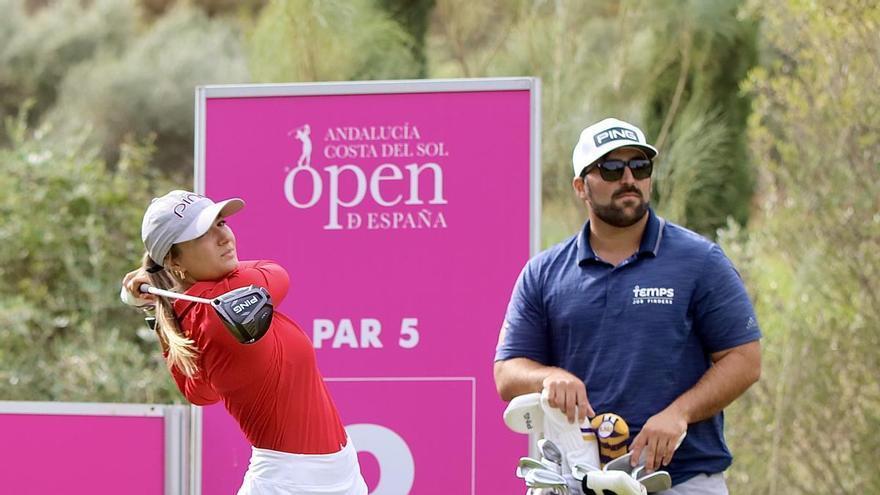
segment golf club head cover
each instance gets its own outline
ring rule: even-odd
[[[608,472],[620,472],[640,482],[646,489],[647,493],[655,493],[671,488],[671,478],[668,472],[662,470],[647,474],[644,471],[644,460],[635,467],[631,466],[631,459],[632,453],[630,452],[605,464],[601,471]]]
[[[503,414],[505,424],[514,432],[526,434],[538,432],[543,425],[543,418],[544,414],[540,402],[540,392],[521,395],[513,398],[509,403]]]
[[[620,457],[627,453],[630,435],[628,425],[622,417],[612,413],[597,414],[591,421],[591,425],[597,438],[600,462],[602,466],[616,458]]]
[[[599,468],[599,450],[591,429],[584,433],[578,424],[569,422],[565,414],[560,409],[550,406],[548,392],[545,388],[541,394],[540,401],[544,417],[544,437],[552,441],[562,450],[565,461],[563,466],[567,473],[573,472],[573,467],[578,464]]]
[[[581,487],[585,495],[647,495],[647,491],[645,487],[626,473],[621,471],[607,471],[596,470],[587,473],[583,478]]]

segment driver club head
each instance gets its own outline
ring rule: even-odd
[[[252,285],[245,287],[238,288],[223,294],[213,299],[211,304],[221,320],[227,328],[240,343],[248,344],[256,342],[266,333],[270,326],[273,317],[274,309],[269,293],[265,288]]]

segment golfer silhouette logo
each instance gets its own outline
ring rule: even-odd
[[[312,144],[310,136],[310,126],[307,124],[304,125],[289,131],[287,135],[289,136],[293,136],[302,142],[302,151],[297,163],[297,167],[309,167],[312,149]]]

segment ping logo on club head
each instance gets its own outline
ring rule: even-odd
[[[594,142],[597,148],[598,147],[608,142],[623,139],[623,140],[640,141],[637,135],[633,130],[621,127],[614,127],[605,130],[595,135],[594,136]]]
[[[249,297],[238,301],[233,305],[232,310],[237,314],[239,314],[246,309],[255,304],[259,302],[258,296],[251,296]]]

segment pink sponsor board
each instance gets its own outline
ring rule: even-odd
[[[0,452],[0,492],[12,494],[132,494],[181,493],[180,467],[183,459],[179,453],[182,419],[187,410],[182,406],[167,406],[136,404],[65,403],[39,402],[0,402],[0,438],[4,439]]]
[[[204,87],[197,91],[196,189],[214,198],[240,196],[248,206],[232,219],[241,258],[272,258],[282,263],[291,275],[291,293],[279,309],[297,320],[313,340],[320,366],[357,449],[371,494],[510,493],[522,490],[522,482],[512,476],[517,458],[526,453],[526,438],[508,431],[500,418],[505,404],[497,397],[492,376],[492,362],[499,329],[513,283],[538,241],[538,82],[534,78],[332,84]],[[228,493],[237,487],[246,468],[250,449],[221,406],[204,410],[201,468],[203,493]]]

